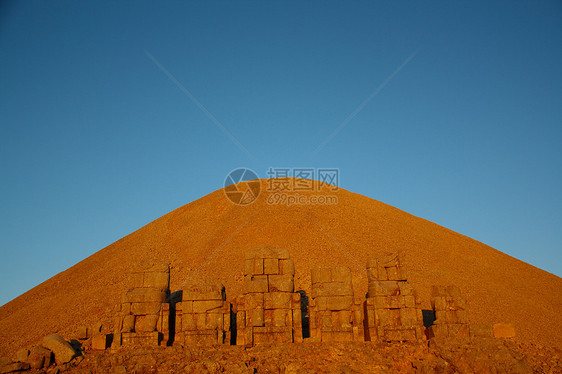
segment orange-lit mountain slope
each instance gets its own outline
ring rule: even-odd
[[[191,282],[220,281],[226,285],[227,297],[232,298],[241,291],[244,251],[257,246],[275,246],[288,249],[295,263],[296,271],[295,288],[310,291],[310,271],[311,267],[343,265],[351,267],[356,295],[364,295],[367,290],[365,267],[368,257],[379,251],[405,250],[410,282],[421,295],[424,309],[429,309],[430,286],[435,284],[458,285],[467,299],[470,321],[477,323],[511,322],[516,328],[519,340],[562,347],[562,279],[498,251],[477,241],[373,199],[341,189],[327,193],[338,197],[337,205],[271,205],[267,204],[266,181],[262,179],[262,193],[256,202],[246,206],[235,205],[227,199],[223,190],[219,190],[169,213],[101,250],[65,271],[60,273],[0,308],[0,356],[32,344],[48,333],[58,332],[70,338],[77,326],[111,319],[112,311],[126,288],[127,272],[132,263],[140,259],[158,258],[171,264],[171,291],[179,290]],[[303,196],[311,193],[299,192]]]

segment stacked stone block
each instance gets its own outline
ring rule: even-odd
[[[310,337],[316,341],[364,341],[362,302],[359,298],[355,301],[352,282],[352,275],[350,269],[345,267],[333,267],[331,268],[316,268],[311,270],[312,290],[309,305],[309,315]]]
[[[213,344],[230,344],[230,322],[231,304],[226,301],[225,287],[221,284],[212,285],[192,286],[182,291],[182,302],[176,303],[175,336],[174,342],[185,345],[196,344],[200,345]]]
[[[368,260],[367,266],[368,280],[368,295],[366,303],[368,334],[370,340],[377,340],[385,342],[400,341],[412,341],[424,339],[424,332],[423,319],[420,300],[410,284],[408,283],[404,265],[404,256],[402,251],[391,253],[382,253]]]
[[[169,322],[170,308],[166,300],[169,295],[169,264],[155,260],[146,260],[137,264],[130,274],[130,284],[132,288],[128,289],[122,297],[122,302],[114,326],[114,335],[113,346],[166,345],[169,339]]]
[[[466,309],[466,303],[458,287],[454,286],[432,286],[431,291],[431,305],[435,315],[435,320],[432,326],[430,326],[430,336],[441,337],[468,338],[470,334]]]
[[[294,264],[287,250],[276,248],[258,248],[246,252],[244,264],[244,293],[237,298],[234,307],[237,326],[236,344],[249,346],[267,342],[302,342],[301,294],[294,292]]]

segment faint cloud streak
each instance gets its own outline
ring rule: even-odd
[[[315,155],[330,141],[362,110],[388,83],[414,58],[418,51],[415,51],[376,88],[346,119],[316,148],[312,155],[313,156]]]

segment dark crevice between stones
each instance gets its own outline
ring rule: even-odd
[[[424,327],[428,328],[428,327],[432,326],[435,320],[436,320],[435,316],[435,312],[432,310],[422,310],[422,314]]]
[[[230,334],[231,332],[230,339],[230,345],[236,345],[237,339],[237,324],[236,320],[237,316],[237,313],[234,313],[232,304],[230,304]]]
[[[367,301],[364,301],[363,304],[363,313],[364,317],[363,320],[364,340],[367,341],[371,341],[370,331],[368,323],[368,320],[367,315],[368,317]]]
[[[303,290],[299,290],[301,291],[296,291],[301,295],[300,304],[301,311],[302,331],[302,335],[303,339],[309,338],[310,336],[310,324],[308,310],[308,305],[309,301],[305,291]]]
[[[169,339],[166,346],[172,346],[174,342],[175,338],[176,328],[176,303],[181,302],[183,298],[183,291],[179,290],[171,294],[169,297],[170,312],[169,317],[169,327],[168,325],[169,333]]]

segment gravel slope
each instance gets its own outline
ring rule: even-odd
[[[424,309],[429,309],[429,291],[432,284],[457,285],[467,298],[470,322],[483,323],[505,322],[515,324],[519,341],[562,348],[562,279],[507,255],[477,241],[378,201],[341,189],[329,193],[338,197],[336,205],[267,205],[266,181],[262,179],[262,194],[256,202],[247,206],[234,205],[226,198],[223,190],[219,190],[171,212],[112,244],[18,297],[0,308],[0,356],[35,343],[45,335],[57,332],[70,339],[79,325],[111,320],[112,310],[127,287],[126,276],[131,264],[140,259],[158,258],[171,264],[171,290],[179,290],[191,282],[221,281],[226,287],[228,299],[241,292],[244,251],[257,246],[275,246],[288,249],[295,263],[296,271],[295,288],[310,291],[310,269],[314,267],[344,265],[350,267],[353,273],[355,292],[359,295],[367,292],[365,268],[367,260],[374,252],[405,250],[410,283],[421,295]]]

